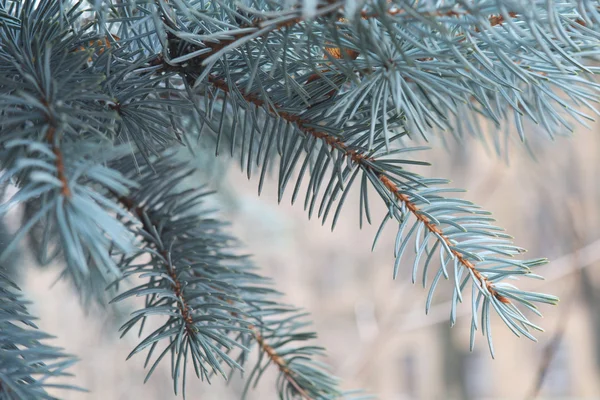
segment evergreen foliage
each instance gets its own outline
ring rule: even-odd
[[[429,288],[426,311],[442,278],[453,285],[450,323],[455,324],[457,305],[467,299],[471,308],[471,348],[478,330],[485,336],[493,357],[490,319],[496,313],[514,334],[536,340],[531,332],[542,329],[529,319],[539,303],[556,304],[555,296],[524,291],[509,283],[516,278],[541,278],[532,270],[546,261],[515,258],[525,252],[494,224],[489,213],[455,195],[445,179],[426,177],[411,171],[411,166],[427,164],[414,158],[416,140],[487,138],[479,124],[484,120],[499,128],[514,127],[522,141],[543,131],[552,136],[592,119],[600,87],[594,80],[600,43],[600,8],[595,0],[369,0],[365,1],[177,0],[0,0],[0,184],[12,183],[17,191],[0,205],[2,220],[15,205],[25,207],[23,221],[0,257],[1,266],[10,263],[24,239],[42,265],[58,260],[65,267],[61,276],[71,281],[85,303],[119,302],[132,297],[144,297],[144,305],[132,313],[120,332],[138,331],[141,339],[129,356],[145,352],[149,378],[157,366],[169,363],[175,392],[181,392],[190,373],[209,381],[217,374],[227,379],[236,371],[245,371],[246,391],[256,383],[270,364],[280,372],[276,390],[281,399],[360,398],[360,393],[341,393],[337,380],[319,362],[324,350],[316,346],[304,312],[280,303],[279,294],[239,250],[236,240],[225,232],[223,221],[202,203],[208,193],[194,177],[195,142],[209,143],[216,154],[229,153],[250,177],[257,176],[259,194],[268,175],[277,178],[279,201],[289,192],[292,202],[300,201],[309,214],[335,226],[349,193],[360,196],[359,221],[380,225],[375,241],[390,222],[396,225],[394,279],[412,247],[412,279]],[[0,399],[47,399],[47,380],[64,374],[73,359],[41,342],[47,335],[19,325],[34,326],[14,283],[3,273],[0,277]],[[382,222],[374,220],[369,206],[380,200],[388,211]],[[490,135],[497,147],[507,137],[496,131]],[[253,347],[259,352],[257,364],[249,365],[249,354]],[[145,328],[147,319],[161,322],[154,331]]]
[[[67,376],[66,370],[76,361],[73,357],[67,355],[59,349],[43,343],[52,336],[38,330],[33,318],[26,310],[27,302],[23,300],[20,290],[3,272],[0,276],[0,342],[2,351],[0,361],[0,399],[52,399],[45,390],[49,387],[71,389],[79,389],[75,387],[46,382],[52,378]]]

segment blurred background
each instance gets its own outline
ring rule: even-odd
[[[248,180],[235,164],[223,158],[217,168],[207,168],[206,180],[219,190],[218,204],[224,217],[232,222],[231,231],[241,239],[264,275],[274,278],[278,289],[286,293],[286,301],[310,311],[321,344],[328,349],[327,362],[346,388],[363,388],[385,400],[418,399],[585,399],[600,398],[600,178],[600,125],[587,130],[579,127],[571,138],[547,139],[530,127],[529,153],[513,133],[508,138],[490,127],[489,136],[498,138],[484,143],[474,139],[429,143],[437,149],[415,155],[434,164],[417,170],[427,176],[451,178],[455,187],[469,189],[462,196],[493,212],[499,224],[514,236],[517,244],[529,250],[528,257],[549,257],[550,263],[536,271],[548,279],[519,282],[523,288],[555,294],[562,298],[558,307],[543,307],[544,319],[534,319],[547,330],[538,335],[539,343],[515,337],[497,317],[492,321],[496,360],[492,360],[484,337],[479,336],[474,353],[468,352],[470,303],[466,299],[455,327],[449,328],[450,284],[440,284],[430,315],[424,313],[427,290],[410,283],[411,258],[408,253],[398,278],[392,281],[394,230],[391,223],[373,253],[370,248],[379,223],[358,229],[358,189],[349,197],[334,233],[315,219],[309,221],[301,203],[289,205],[291,192],[277,205],[276,179],[266,183],[262,196],[257,197],[258,177]],[[33,257],[25,254],[19,280],[33,304],[30,312],[40,317],[39,326],[57,337],[53,342],[82,359],[74,369],[79,384],[91,390],[90,394],[56,392],[65,399],[122,400],[129,399],[162,400],[175,399],[166,362],[144,386],[143,354],[124,361],[138,339],[134,336],[118,337],[119,316],[94,308],[84,311],[67,282],[56,282],[60,268],[34,269]],[[187,399],[239,399],[243,382],[237,378],[227,386],[216,376],[211,385],[189,379]],[[276,368],[272,368],[248,399],[273,399]],[[372,208],[382,216],[384,212],[372,199]]]

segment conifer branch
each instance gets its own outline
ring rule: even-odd
[[[283,106],[250,92],[244,93],[238,86],[214,75],[208,75],[207,85],[213,86],[218,92],[210,95],[215,101],[219,90],[225,94],[223,101],[229,101],[245,110],[247,106],[231,100],[240,97],[247,103],[264,110],[267,116],[276,117],[295,127],[297,132],[305,138],[312,137],[341,155],[337,162],[319,210],[319,217],[324,210],[323,222],[334,200],[342,193],[333,222],[334,226],[350,185],[360,169],[364,174],[361,197],[366,197],[364,180],[371,181],[390,210],[388,217],[394,216],[400,224],[395,253],[394,277],[398,274],[399,262],[410,237],[417,232],[416,250],[417,256],[412,270],[414,282],[421,257],[427,255],[423,275],[423,285],[425,286],[427,271],[436,248],[441,258],[441,266],[431,286],[427,302],[428,310],[433,292],[441,276],[449,278],[445,264],[454,259],[455,271],[455,287],[450,321],[455,322],[457,302],[462,302],[462,292],[469,279],[473,282],[473,322],[472,335],[477,329],[476,314],[481,306],[484,325],[481,330],[487,337],[493,355],[489,324],[490,310],[495,310],[514,333],[535,340],[527,328],[541,329],[529,322],[517,307],[517,303],[537,312],[531,301],[553,304],[558,300],[552,296],[521,291],[500,281],[511,275],[527,275],[531,273],[530,268],[544,263],[544,260],[516,261],[495,256],[511,257],[524,251],[506,241],[510,237],[501,233],[483,217],[453,217],[456,212],[486,215],[468,202],[429,195],[440,190],[429,186],[441,182],[434,180],[430,181],[387,164],[386,152],[379,151],[383,145],[382,141],[377,142],[375,150],[368,152],[356,142],[351,146],[342,138],[334,136],[328,132],[329,126],[317,123],[303,115],[320,116],[318,112],[310,112],[310,106],[304,115],[292,113]],[[408,219],[407,214],[413,216],[417,222],[407,235],[403,235]],[[297,160],[298,154],[293,158],[290,154],[296,151],[292,145],[282,156],[284,160]],[[280,181],[280,193],[293,168],[284,166],[285,178]],[[342,157],[350,161],[343,172],[339,166],[344,164]],[[433,237],[435,244],[429,249],[429,242]],[[491,268],[487,266],[499,262],[499,267]],[[313,203],[318,190],[313,190]],[[324,176],[322,170],[313,175]],[[367,203],[361,198],[361,208]],[[375,240],[385,224],[385,218]],[[297,154],[303,151],[301,145],[297,150]],[[326,167],[321,163],[317,171]],[[298,188],[297,183],[292,202]],[[448,204],[440,207],[437,203]],[[441,224],[447,225],[443,230]]]
[[[423,214],[417,205],[410,201],[409,197],[401,192],[397,185],[390,180],[387,176],[374,170],[373,172],[390,192],[400,200],[413,215],[426,226],[429,231],[434,234],[442,240],[450,250],[454,257],[471,272],[480,283],[482,287],[486,287],[490,295],[494,297],[501,302],[507,304],[511,303],[507,297],[503,296],[496,291],[489,279],[480,273],[477,269],[475,264],[469,260],[461,253],[453,248],[454,244],[430,218]]]
[[[409,197],[401,192],[397,185],[390,180],[386,175],[373,167],[375,159],[348,147],[342,140],[314,127],[316,124],[299,116],[281,110],[271,103],[266,103],[257,96],[250,94],[243,94],[244,99],[250,103],[264,108],[275,116],[276,115],[297,126],[300,131],[321,140],[332,148],[340,152],[362,168],[376,176],[389,191],[393,195],[405,205],[407,209],[433,233],[443,241],[457,260],[469,270],[480,283],[482,287],[486,287],[490,294],[503,303],[510,304],[510,300],[496,291],[489,280],[477,270],[476,266],[461,253],[453,248],[454,244],[433,221],[421,212],[419,208],[411,201]],[[227,93],[232,90],[225,80],[210,76],[208,81],[217,88]]]
[[[315,333],[298,331],[307,324],[298,320],[304,315],[274,301],[275,292],[264,286],[264,280],[248,270],[249,266],[230,264],[237,259],[225,251],[231,239],[214,229],[215,221],[204,218],[199,201],[204,194],[195,190],[187,190],[182,187],[183,181],[192,171],[183,163],[176,163],[168,154],[153,164],[154,171],[145,166],[140,173],[140,190],[126,197],[112,193],[131,213],[135,221],[130,227],[141,225],[145,251],[162,255],[160,269],[164,270],[165,263],[170,265],[164,273],[146,268],[149,264],[134,263],[135,258],[123,261],[124,277],[142,273],[154,277],[154,282],[144,283],[117,296],[113,302],[137,295],[147,296],[146,307],[134,313],[134,317],[123,326],[124,334],[144,318],[161,313],[172,296],[178,298],[177,307],[180,319],[186,321],[187,337],[183,338],[172,314],[165,325],[142,341],[132,352],[130,356],[145,348],[150,347],[147,364],[157,343],[164,339],[171,343],[165,351],[190,352],[196,368],[203,370],[206,363],[215,371],[224,372],[219,365],[221,360],[234,369],[241,369],[247,357],[248,347],[252,340],[257,343],[260,351],[279,368],[280,374],[298,395],[306,399],[337,398],[341,395],[337,388],[337,380],[315,367],[300,360],[320,354],[320,349],[300,344],[315,337]],[[238,342],[242,354],[235,361],[229,353],[231,332],[239,332]],[[182,386],[185,385],[185,361],[179,360],[172,368],[175,387],[179,376],[183,376]],[[131,164],[127,159],[117,162],[118,170],[129,171]],[[199,351],[194,349],[195,338],[199,339],[206,356],[201,358]],[[160,355],[149,370],[147,380],[163,357]],[[247,388],[261,376],[251,372]],[[212,341],[225,346],[224,351],[217,347],[206,345]],[[260,359],[252,371],[264,368]],[[172,343],[188,343],[190,347],[181,347]],[[168,276],[163,285],[159,283],[163,274]],[[154,200],[149,204],[144,199],[147,195]],[[220,305],[213,309],[216,298]],[[288,393],[283,386],[280,393]],[[158,300],[155,295],[161,295],[163,300]],[[204,310],[211,310],[211,314],[205,314]],[[213,323],[205,325],[207,319]],[[213,351],[216,357],[209,357]],[[280,353],[281,345],[285,354]]]
[[[266,354],[279,369],[289,382],[297,391],[300,396],[305,399],[311,400],[307,393],[303,390],[295,379],[292,371],[287,365],[285,359],[276,352],[266,341],[256,326],[249,323],[247,327],[251,332],[258,345],[260,350]],[[194,326],[193,318],[191,314],[191,308],[185,299],[182,290],[183,285],[175,270],[175,266],[169,261],[170,257],[166,250],[160,250],[159,253],[163,258],[167,267],[168,273],[172,280],[171,282],[175,295],[179,300],[178,307],[182,317],[185,321],[188,334],[192,334],[197,330]],[[147,235],[150,236],[156,232],[156,227],[160,226],[160,221],[155,221],[150,218],[142,206],[136,204],[132,198],[122,196],[112,193],[138,220],[142,225]],[[234,318],[239,318],[240,316],[238,311],[229,311]],[[194,276],[201,279],[206,278],[194,271]],[[233,306],[240,306],[235,304],[233,300],[226,301]],[[219,289],[212,287],[216,291]]]

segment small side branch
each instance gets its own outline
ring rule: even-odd
[[[414,215],[416,219],[423,223],[425,227],[443,241],[460,263],[470,270],[480,283],[483,288],[485,286],[489,293],[501,302],[507,304],[511,303],[509,299],[499,294],[494,288],[490,281],[476,269],[476,266],[461,253],[453,249],[454,244],[450,240],[443,232],[438,225],[434,223],[426,216],[421,213],[419,208],[411,201],[408,196],[400,192],[399,187],[386,176],[380,173],[376,173],[379,179],[390,192],[399,200],[404,203],[409,211]]]
[[[294,388],[303,399],[308,400],[313,400],[300,386],[296,380],[293,376],[293,372],[291,371],[283,357],[276,352],[265,340],[263,336],[260,333],[255,327],[251,326],[252,332],[254,337],[258,344],[260,348],[279,369],[284,375],[286,379]]]
[[[55,136],[56,134],[56,129],[54,124],[51,121],[45,138],[50,145],[55,156],[55,164],[57,172],[57,177],[62,184],[61,194],[65,197],[70,198],[72,194],[69,186],[67,177],[66,177],[64,161],[62,152],[57,144]]]
[[[186,330],[191,334],[196,331],[191,313],[191,308],[187,303],[183,295],[183,288],[180,279],[178,278],[175,266],[171,263],[169,255],[167,251],[163,249],[159,249],[159,254],[163,259],[168,273],[173,282],[172,284],[174,293],[179,300],[177,306],[182,317],[186,324]],[[143,208],[135,204],[134,200],[130,198],[122,196],[117,196],[118,200],[132,213],[136,216],[138,220],[142,225],[145,232],[149,235],[153,235],[155,230],[149,225],[153,222],[148,222],[148,218],[145,217],[145,212]]]

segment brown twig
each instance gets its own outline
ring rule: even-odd
[[[65,198],[70,198],[72,194],[69,185],[68,180],[66,176],[63,155],[57,143],[58,139],[56,136],[56,129],[57,123],[51,115],[47,115],[48,128],[44,139],[50,144],[52,151],[55,156],[55,163],[57,171],[57,177],[62,184],[61,192]],[[46,99],[42,99],[42,103],[49,109],[49,105]]]
[[[48,128],[48,132],[46,136],[47,141],[52,145],[52,151],[55,156],[55,163],[57,171],[57,178],[61,181],[62,185],[61,193],[68,198],[72,195],[65,172],[64,160],[62,153],[59,148],[54,142],[54,135],[56,130],[53,125]]]
[[[287,381],[291,384],[301,397],[307,400],[313,400],[300,386],[297,382],[292,375],[293,373],[289,368],[285,360],[268,344],[266,342],[263,337],[254,326],[250,326],[254,337],[263,352],[270,358],[273,363],[277,365],[279,369],[285,376]]]
[[[196,331],[191,313],[191,309],[183,295],[183,290],[181,282],[177,275],[175,266],[170,261],[169,253],[165,250],[161,250],[159,253],[164,260],[169,275],[173,282],[172,284],[175,295],[180,301],[177,302],[178,308],[186,324],[186,329],[189,334],[194,334]],[[152,236],[153,230],[150,224],[155,225],[152,221],[149,222],[144,216],[145,210],[134,203],[133,199],[124,196],[120,196],[113,193],[117,198],[129,211],[135,215],[142,225],[144,230]]]

